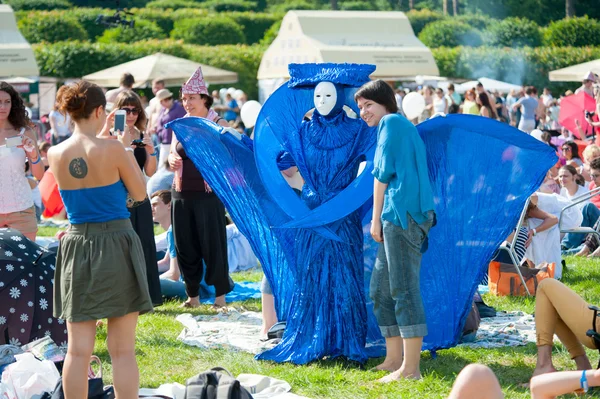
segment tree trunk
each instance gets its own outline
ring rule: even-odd
[[[566,16],[567,18],[574,17],[575,15],[575,1],[577,0],[566,0],[565,7],[566,5]]]
[[[443,15],[446,16],[448,12],[447,5],[447,1],[449,0],[442,0],[443,11]]]
[[[409,0],[409,9],[412,10],[414,9],[414,0]]]
[[[458,0],[452,0],[453,8],[453,14],[454,16],[458,15]]]
[[[337,1],[338,0],[331,0],[331,9],[334,10],[338,10]]]

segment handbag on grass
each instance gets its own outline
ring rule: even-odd
[[[526,292],[519,276],[515,270],[515,265],[508,264],[492,261],[489,265],[488,273],[489,277],[488,283],[491,295],[503,296],[507,295],[514,296],[525,296]],[[539,283],[546,278],[554,278],[555,268],[555,263],[543,263],[534,268],[519,266],[519,268],[531,295],[535,295]]]
[[[102,365],[100,360],[97,356],[92,356],[90,362],[90,368],[88,372],[88,394],[87,399],[115,399],[114,387],[110,386],[105,388],[102,378]],[[63,388],[62,377],[58,382],[56,387],[50,399],[65,399]],[[95,375],[92,370],[91,366],[93,363],[97,363],[99,367],[99,372]]]

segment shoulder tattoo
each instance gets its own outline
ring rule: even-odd
[[[81,179],[86,177],[88,172],[88,167],[84,159],[82,158],[74,158],[69,164],[69,171],[71,175],[72,176],[78,179]]]

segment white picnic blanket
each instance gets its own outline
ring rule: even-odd
[[[459,344],[462,346],[473,348],[493,348],[522,346],[536,342],[535,320],[533,316],[522,312],[498,312],[496,317],[490,318],[482,318],[477,334],[474,342]]]
[[[184,329],[176,338],[186,344],[206,349],[225,349],[248,352],[258,354],[277,345],[276,340],[261,342],[261,327],[262,321],[261,314],[257,312],[245,311],[241,312],[229,307],[227,312],[222,312],[215,315],[202,315],[194,317],[190,314],[181,314],[175,319],[184,325]]]

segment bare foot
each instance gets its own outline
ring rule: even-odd
[[[188,298],[181,306],[181,307],[188,308],[196,308],[200,307],[200,303],[198,298],[197,297],[195,298]]]
[[[420,372],[416,372],[410,373],[405,371],[401,368],[386,376],[378,380],[379,383],[390,383],[395,381],[399,381],[405,379],[420,380],[421,378]]]
[[[591,258],[600,257],[600,247],[593,252],[593,253],[588,256],[588,258]],[[586,246],[585,248],[587,248]]]
[[[537,367],[537,365],[532,375],[532,378],[538,375],[555,372],[557,372],[553,365],[550,365],[546,366]]]
[[[226,307],[226,302],[225,297],[223,294],[222,296],[216,297],[213,306],[218,308],[222,307]]]
[[[587,246],[583,246],[583,248],[574,256],[587,256],[590,252],[589,248]]]
[[[399,362],[389,361],[386,359],[384,362],[373,368],[369,370],[374,372],[379,371],[385,371],[394,372],[401,368],[402,362],[402,361]]]

